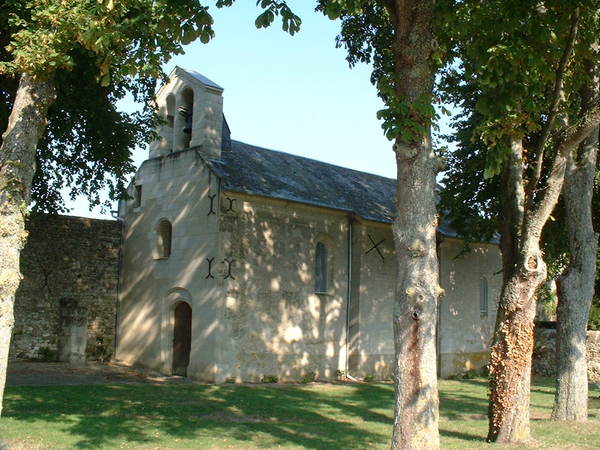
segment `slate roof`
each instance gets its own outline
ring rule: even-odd
[[[303,157],[259,147],[232,140],[231,145],[223,149],[220,160],[211,160],[207,162],[221,179],[222,187],[227,190],[296,202],[354,213],[364,219],[384,223],[392,223],[395,213],[395,188],[396,180],[334,165]],[[445,236],[460,238],[457,232],[452,229],[447,219],[442,217],[438,226],[438,232]]]
[[[221,160],[209,161],[213,169],[222,180],[222,187],[227,190],[291,201],[345,211],[352,212],[365,219],[387,223],[392,222],[395,210],[394,202],[395,180],[329,164],[311,159],[255,146],[232,140],[230,149],[222,151]]]

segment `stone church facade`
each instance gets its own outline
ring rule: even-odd
[[[158,131],[160,139],[151,145],[149,159],[142,164],[130,187],[131,199],[120,204],[123,233],[117,330],[116,360],[128,364],[140,364],[168,373],[185,374],[194,379],[217,382],[232,380],[251,382],[274,376],[281,380],[296,380],[313,373],[321,379],[333,379],[343,373],[355,377],[389,378],[393,351],[392,310],[396,264],[392,233],[394,180],[233,141],[223,114],[223,89],[197,72],[176,68],[156,97],[164,123]],[[439,304],[437,340],[440,376],[446,376],[481,367],[485,363],[492,334],[500,285],[500,253],[497,245],[485,243],[473,246],[473,252],[458,257],[464,244],[444,222],[437,231],[441,286],[446,290]]]

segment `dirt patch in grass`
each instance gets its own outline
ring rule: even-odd
[[[126,383],[185,383],[190,381],[186,378],[177,376],[166,376],[151,370],[120,365],[112,363],[104,364],[91,361],[81,366],[74,366],[61,362],[50,362],[20,361],[9,361],[7,376],[7,386],[62,385],[72,385]]]
[[[38,450],[46,448],[33,440],[25,439],[10,439],[8,440],[0,440],[0,450]]]
[[[175,383],[191,383],[189,378],[177,376],[168,376],[147,368],[127,366],[115,363],[104,364],[93,361],[89,361],[80,366],[73,366],[63,362],[48,362],[17,360],[9,361],[6,385],[9,386],[77,385],[125,383],[148,383],[152,384]],[[273,383],[236,383],[221,385],[226,386],[268,387],[275,389],[283,389],[291,387],[301,387],[317,386],[321,389],[327,389],[342,385],[358,385],[369,384],[362,381],[355,381],[347,379],[338,381],[305,383],[297,382]],[[391,382],[379,382],[375,384],[391,384]]]

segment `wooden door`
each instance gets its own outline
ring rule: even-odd
[[[186,302],[181,302],[176,307],[174,313],[173,352],[173,361],[172,372],[174,375],[187,376],[187,368],[189,364],[191,345],[191,308]]]

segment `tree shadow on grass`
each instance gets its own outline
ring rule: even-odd
[[[365,448],[377,443],[387,444],[391,415],[379,411],[392,409],[393,393],[390,387],[382,385],[331,387],[325,386],[322,391],[317,387],[269,387],[182,385],[90,385],[84,386],[53,386],[8,388],[5,415],[20,421],[50,424],[76,437],[75,448],[94,448],[104,446],[114,446],[123,441],[150,446],[158,444],[156,433],[167,439],[189,439],[215,446],[224,437],[263,446],[291,445],[309,448]]]
[[[487,417],[488,409],[487,395],[485,394],[487,383],[483,380],[462,380],[458,381],[449,381],[445,389],[441,389],[439,394],[440,398],[440,416],[453,420],[464,420],[470,418],[478,418]]]
[[[445,437],[459,439],[463,441],[475,442],[479,442],[481,443],[485,442],[485,436],[484,436],[457,431],[453,431],[447,430],[440,426],[440,436]]]
[[[387,446],[391,429],[393,405],[393,386],[384,384],[287,386],[283,385],[227,386],[187,384],[169,385],[119,385],[41,386],[8,387],[6,392],[5,415],[34,429],[53,428],[73,437],[69,446],[80,448],[114,447],[121,443],[154,447],[177,444],[178,440],[189,440],[208,447],[229,446],[253,446],[257,447],[298,446],[309,448],[366,448],[376,446]],[[471,421],[486,421],[488,405],[485,394],[485,380],[462,380],[458,382],[444,382],[440,391],[441,417],[448,420],[440,424],[440,432],[443,437],[483,443],[484,437],[458,428]]]

